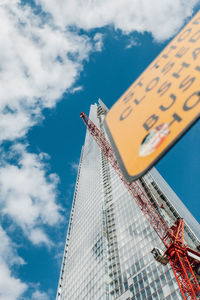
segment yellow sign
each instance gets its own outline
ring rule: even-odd
[[[153,62],[119,99],[114,105],[108,113],[105,119],[105,126],[122,171],[125,177],[129,181],[133,181],[140,177],[158,161],[186,131],[199,117],[200,107],[200,11],[170,43]]]

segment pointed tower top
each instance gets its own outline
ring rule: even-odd
[[[109,110],[107,107],[99,97],[98,102],[102,109],[105,114],[107,114],[107,113]]]

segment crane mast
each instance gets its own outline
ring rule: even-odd
[[[107,159],[110,163],[141,210],[163,243],[166,249],[163,258],[170,263],[174,273],[183,298],[185,300],[189,299],[194,300],[198,300],[200,295],[200,286],[195,274],[200,268],[200,253],[187,247],[184,243],[184,223],[183,219],[178,219],[170,229],[155,207],[141,188],[138,180],[131,183],[127,182],[123,176],[112,148],[104,135],[92,121],[82,112],[80,116],[85,124],[89,132],[96,142]]]

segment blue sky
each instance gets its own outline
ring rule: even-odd
[[[1,0],[0,5],[1,44],[0,59],[0,89],[1,93],[0,118],[1,157],[0,164],[0,202],[1,206],[0,221],[0,238],[1,242],[0,257],[0,300],[30,299],[45,300],[55,299],[67,227],[80,152],[85,139],[85,128],[79,117],[81,110],[88,114],[90,105],[100,98],[110,108],[121,95],[160,52],[183,25],[200,7],[200,1],[164,1],[152,0],[145,4],[140,0],[85,1],[75,0],[62,1],[48,0],[27,1],[11,0]],[[200,169],[199,142],[200,125],[198,121],[191,129],[169,152],[157,165],[159,171],[200,223],[200,210],[198,200]]]

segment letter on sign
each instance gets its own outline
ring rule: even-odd
[[[106,130],[119,163],[121,169],[126,179],[131,182],[137,179],[146,173],[176,142],[194,123],[200,116],[200,44],[200,11],[170,43],[143,73],[120,98],[111,109],[106,116],[105,123]]]

